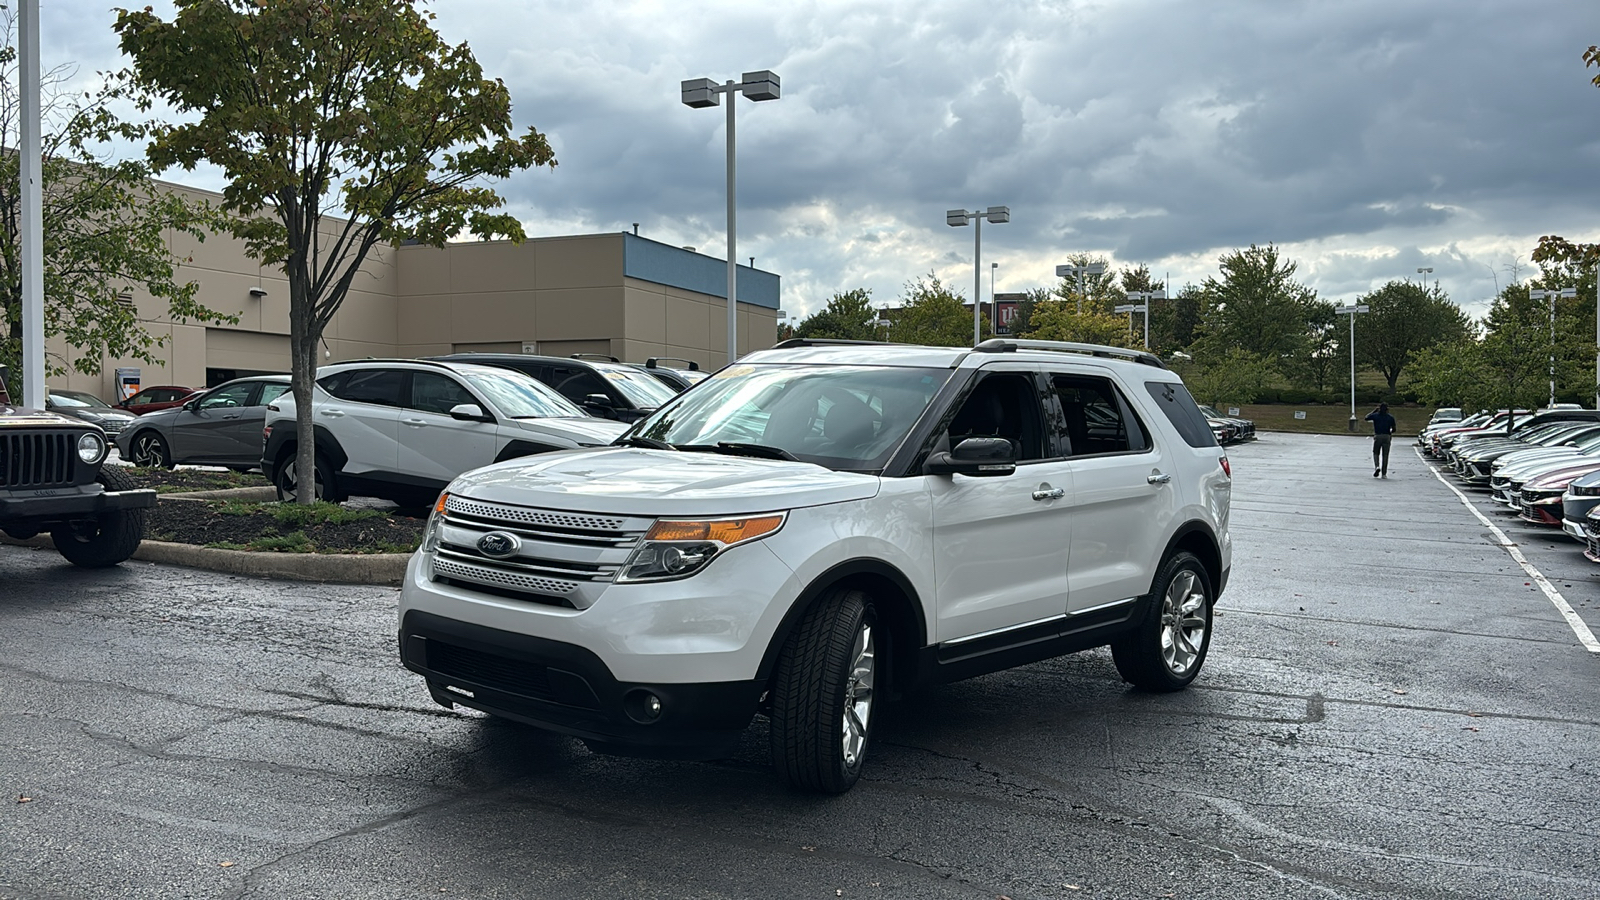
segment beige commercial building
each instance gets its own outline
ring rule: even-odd
[[[634,363],[653,356],[685,358],[711,371],[726,363],[726,262],[624,232],[528,239],[520,244],[502,241],[452,243],[443,248],[414,245],[374,248],[324,337],[328,362],[367,357],[413,357],[467,351],[500,351],[562,356],[596,352]],[[53,387],[88,390],[115,403],[117,367],[138,367],[142,385],[179,384],[198,388],[244,374],[289,371],[288,285],[282,269],[263,266],[246,255],[243,241],[217,234],[202,242],[177,234],[168,240],[183,264],[178,277],[199,284],[198,299],[213,310],[240,316],[236,326],[172,322],[161,305],[140,294],[131,298],[145,327],[165,343],[152,351],[158,363],[106,358],[99,376],[74,374],[50,380]],[[739,354],[772,346],[776,337],[780,281],[776,274],[739,266]],[[59,341],[47,346],[58,362],[69,352]],[[216,201],[220,196],[177,186],[169,188]]]

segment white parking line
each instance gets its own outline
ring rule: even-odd
[[[1502,548],[1514,559],[1539,587],[1565,619],[1585,649],[1592,653],[1600,654],[1600,642],[1588,626],[1542,573],[1530,563],[1515,544],[1493,523],[1476,508],[1464,494],[1440,474],[1439,470],[1424,458],[1419,449],[1412,449],[1441,483],[1452,491],[1469,511],[1496,536]]]

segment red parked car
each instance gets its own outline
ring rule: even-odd
[[[187,398],[195,393],[194,389],[188,387],[172,385],[160,385],[143,388],[123,402],[114,406],[114,408],[140,415],[181,405]]]

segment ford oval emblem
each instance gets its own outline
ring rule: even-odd
[[[495,531],[484,535],[478,540],[476,546],[485,556],[496,559],[505,559],[516,555],[521,545],[521,541],[516,535],[502,531]]]

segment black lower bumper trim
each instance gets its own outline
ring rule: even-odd
[[[0,495],[0,523],[38,525],[91,518],[102,513],[128,509],[149,508],[155,506],[157,499],[156,491],[148,489],[114,492],[84,493],[72,488],[72,492]]]
[[[417,610],[405,616],[399,636],[402,661],[407,668],[426,677],[433,698],[446,707],[457,704],[583,739],[597,752],[660,758],[713,759],[730,755],[757,709],[764,686],[758,681],[691,683],[635,683],[618,681],[597,655],[576,645],[455,621]],[[660,700],[660,714],[652,718],[642,711],[646,692]]]

